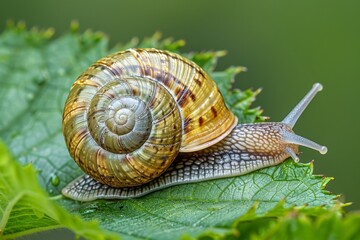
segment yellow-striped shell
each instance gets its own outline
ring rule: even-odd
[[[110,55],[99,60],[80,75],[72,87],[65,105],[63,117],[63,128],[66,144],[72,157],[83,170],[99,182],[115,187],[137,186],[150,181],[158,176],[168,168],[179,152],[191,152],[203,149],[220,141],[232,130],[237,123],[237,119],[226,106],[220,93],[214,81],[196,64],[174,53],[153,49],[130,49]]]

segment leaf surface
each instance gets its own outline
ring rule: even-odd
[[[285,207],[289,208],[293,206],[317,206],[324,205],[328,207],[332,206],[334,196],[322,189],[330,179],[312,175],[312,164],[295,164],[290,160],[281,165],[261,170],[241,177],[202,182],[201,183],[181,185],[162,190],[137,199],[117,201],[100,201],[85,203],[75,203],[70,200],[63,200],[62,204],[71,212],[80,214],[85,219],[98,218],[103,228],[113,231],[119,232],[121,236],[130,238],[141,239],[149,238],[154,239],[177,239],[185,233],[191,236],[195,236],[205,231],[210,230],[219,234],[226,232],[231,228],[233,222],[246,213],[257,204],[256,215],[261,216],[273,210],[279,202],[283,201]]]
[[[53,199],[52,201],[39,185],[37,179],[37,175],[32,166],[30,165],[22,167],[11,157],[4,144],[0,142],[0,172],[2,173],[0,176],[0,237],[2,236],[6,239],[12,239],[23,234],[35,232],[41,230],[64,227],[68,228],[78,235],[90,239],[117,239],[116,235],[105,231],[101,229],[96,221],[85,222],[77,216],[73,216],[60,206]]]

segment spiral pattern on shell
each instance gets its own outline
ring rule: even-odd
[[[192,62],[176,54],[152,49],[129,49],[129,50],[113,54],[99,60],[85,71],[73,85],[65,105],[63,117],[63,128],[66,144],[72,157],[84,171],[98,181],[107,185],[115,187],[136,186],[150,181],[158,176],[168,168],[180,151],[196,151],[218,142],[226,136],[238,122],[226,106],[220,93],[212,79],[199,67]]]

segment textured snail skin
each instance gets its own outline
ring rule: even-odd
[[[104,184],[99,183],[88,175],[83,176],[77,179],[63,190],[63,194],[76,200],[85,201],[90,201],[98,199],[122,199],[139,197],[149,193],[169,186],[187,183],[241,175],[266,167],[278,164],[290,156],[283,150],[287,147],[291,147],[297,154],[298,150],[298,146],[291,144],[282,143],[281,136],[284,131],[293,131],[287,125],[279,123],[259,123],[257,124],[245,124],[237,125],[229,135],[220,142],[208,148],[192,153],[187,153],[178,155],[173,163],[162,175],[150,182],[139,186],[134,187],[114,188]]]

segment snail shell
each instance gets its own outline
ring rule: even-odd
[[[67,146],[72,157],[85,172],[101,183],[115,187],[137,186],[148,182],[157,177],[169,167],[179,152],[191,152],[203,149],[218,142],[228,135],[237,123],[237,119],[226,106],[216,84],[202,69],[192,62],[176,54],[154,49],[130,49],[106,57],[99,60],[85,71],[74,83],[67,99],[63,116],[63,129]]]
[[[80,75],[73,85],[65,105],[63,116],[63,131],[68,149],[71,156],[87,175],[80,177],[72,182],[61,191],[64,195],[77,200],[88,201],[101,198],[114,199],[137,197],[171,185],[239,175],[280,163],[290,156],[297,161],[298,145],[307,146],[326,154],[327,148],[293,133],[292,128],[301,114],[322,86],[316,83],[309,92],[282,122],[237,125],[237,119],[227,107],[214,81],[196,64],[174,53],[153,49],[130,49],[110,55],[99,60]]]

